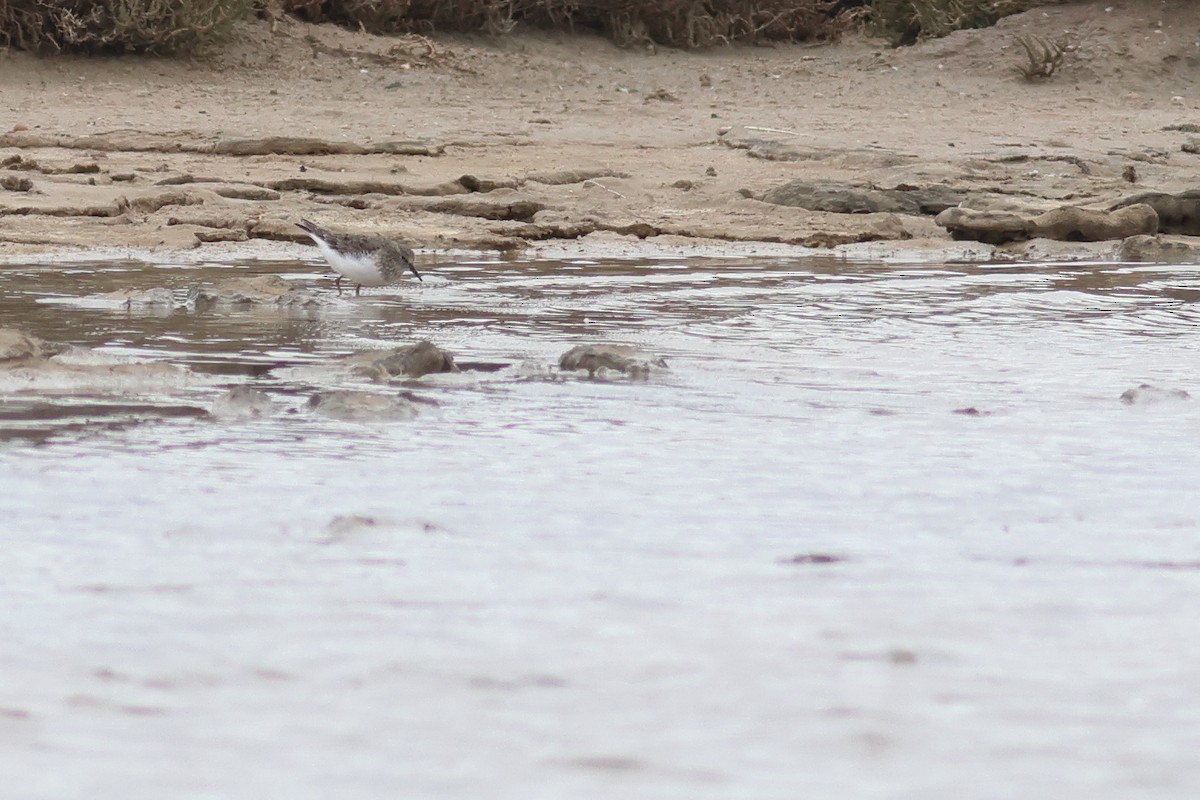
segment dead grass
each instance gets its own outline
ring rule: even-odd
[[[874,0],[871,15],[871,24],[877,34],[885,37],[895,46],[911,44],[920,39],[942,37],[956,30],[988,27],[1003,17],[1045,4],[1047,0]]]
[[[1064,38],[1052,39],[1031,34],[1024,34],[1016,38],[1018,45],[1023,49],[1025,61],[1015,66],[1015,70],[1027,81],[1034,82],[1047,79],[1053,76],[1062,65],[1070,43]]]

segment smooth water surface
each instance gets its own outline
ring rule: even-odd
[[[119,288],[173,287],[240,274],[273,272],[327,295],[330,283],[316,264],[79,264],[0,267],[0,324],[121,357],[186,365],[190,377],[167,387],[88,392],[12,387],[0,399],[0,637],[0,766],[8,796],[30,800],[202,798],[910,798],[915,799],[1200,797],[1200,639],[1195,611],[1200,597],[1200,403],[1182,400],[1126,405],[1120,393],[1143,383],[1198,393],[1200,275],[1194,268],[1116,264],[891,266],[828,260],[470,262],[424,264],[429,280],[365,293],[316,310],[109,310],[79,307],[74,299]],[[375,388],[322,370],[343,354],[431,339],[464,362],[512,365],[499,371],[428,377],[403,388],[438,402],[413,422],[343,423],[307,414],[305,397],[324,388]],[[565,379],[543,369],[571,345],[629,341],[667,358],[671,371],[645,381]],[[278,412],[263,419],[227,420],[207,414],[221,393],[243,382],[270,393]]]

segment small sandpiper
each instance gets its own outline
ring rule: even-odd
[[[343,277],[356,283],[356,296],[360,293],[362,286],[381,286],[398,282],[407,269],[419,280],[423,280],[414,265],[414,254],[411,249],[392,240],[379,236],[332,232],[304,219],[296,224],[312,238],[333,270],[339,275],[334,284],[340,294]]]

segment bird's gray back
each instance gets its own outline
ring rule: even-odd
[[[391,242],[381,237],[368,235],[322,231],[321,235],[331,247],[343,253],[356,255],[369,254],[385,249]]]

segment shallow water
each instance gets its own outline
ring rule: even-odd
[[[81,264],[0,267],[0,323],[116,356],[170,361],[198,373],[184,384],[115,393],[10,388],[0,403],[0,525],[4,542],[0,767],[14,798],[834,798],[1195,797],[1200,789],[1200,644],[1193,612],[1200,590],[1198,403],[1122,404],[1120,393],[1141,383],[1196,392],[1199,273],[1188,267],[1107,264],[894,266],[814,259],[786,261],[449,262],[427,266],[428,279],[308,312],[99,310],[62,301],[123,287],[176,286],[247,272],[273,273],[327,293],[329,282],[314,264]],[[632,341],[668,358],[671,372],[644,381],[544,380],[527,368],[428,377],[405,387],[437,403],[413,422],[344,423],[305,413],[308,393],[355,384],[321,371],[338,355],[425,338],[471,363],[548,365],[581,341]],[[206,413],[227,387],[245,382],[271,394],[279,412],[263,420],[215,420]]]

